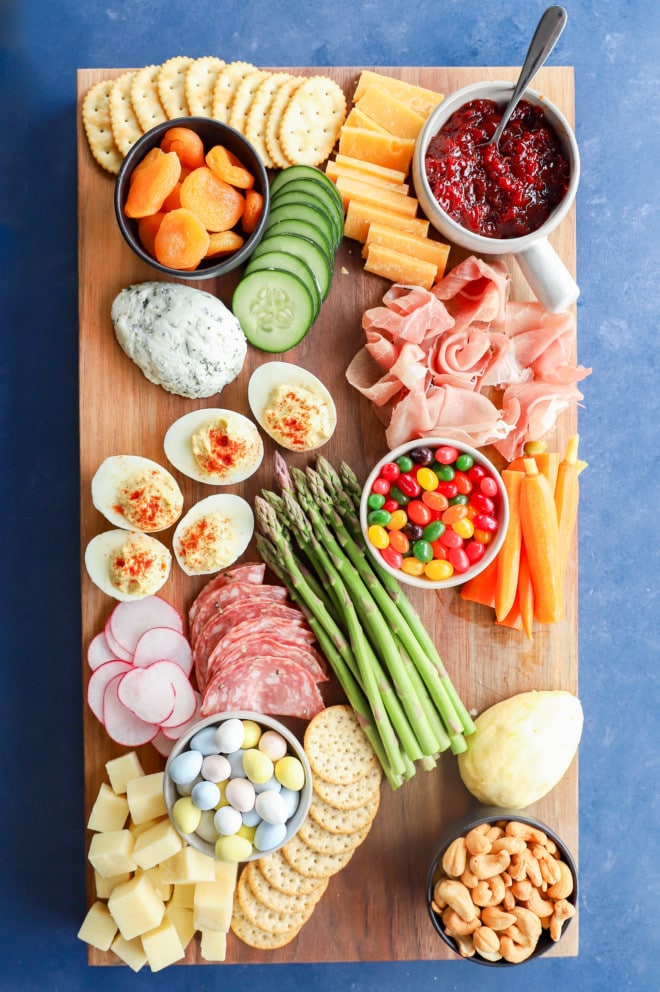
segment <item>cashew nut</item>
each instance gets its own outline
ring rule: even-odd
[[[517,922],[506,930],[506,934],[512,937],[515,942],[526,946],[530,945],[535,946],[541,934],[542,930],[540,919],[534,912],[524,907],[517,906],[511,911],[515,917]]]
[[[505,881],[503,877],[505,873],[501,873],[487,880],[487,883],[491,892],[490,905],[497,905],[503,901],[505,892]]]
[[[550,886],[547,890],[547,896],[554,900],[565,899],[572,894],[574,886],[573,876],[570,867],[564,861],[557,861],[556,863],[559,869],[560,876],[559,880]]]
[[[558,899],[554,905],[554,910],[551,917],[549,927],[551,939],[555,941],[559,940],[565,922],[576,914],[576,910],[574,906],[565,899]]]
[[[531,946],[526,946],[514,943],[513,939],[507,935],[503,935],[500,939],[500,951],[503,958],[510,963],[519,963],[527,959],[533,952],[534,948]]]
[[[552,915],[554,907],[553,901],[549,900],[543,899],[538,889],[532,886],[531,892],[527,900],[521,900],[527,909],[531,910],[535,915],[541,919]]]
[[[459,836],[451,843],[442,856],[442,868],[447,875],[454,878],[459,878],[465,870],[467,862],[467,851],[465,838]]]
[[[458,880],[452,879],[444,879],[436,885],[437,898],[444,900],[448,906],[456,912],[464,921],[469,922],[473,920],[477,915],[477,911],[471,897],[470,892],[464,884]]]
[[[526,842],[520,838],[504,835],[493,842],[492,847],[492,853],[497,853],[502,850],[506,850],[511,855],[522,853],[526,846]]]
[[[485,835],[491,842],[491,844],[502,837],[504,835],[504,831],[503,827],[496,824],[493,824]]]
[[[497,906],[488,906],[483,909],[481,914],[482,924],[487,927],[495,931],[505,930],[509,927],[516,924],[516,918],[513,914],[508,912]]]
[[[475,949],[481,956],[485,957],[495,954],[499,957],[501,957],[499,946],[499,938],[496,932],[492,929],[486,926],[482,926],[473,934],[473,942]],[[493,960],[489,956],[488,960]]]
[[[473,889],[478,885],[479,880],[467,867],[460,877],[460,881],[469,889]]]
[[[490,904],[492,899],[492,891],[488,883],[491,880],[481,880],[475,888],[471,891],[473,903],[477,906],[484,907]]]
[[[491,843],[482,830],[478,828],[474,828],[465,836],[465,845],[470,855],[475,855],[489,853],[491,849]]]
[[[530,824],[522,823],[518,821],[509,821],[506,827],[505,831],[507,835],[517,837],[527,842],[532,842],[541,844],[545,846],[548,839],[546,833]]]
[[[454,938],[458,946],[459,952],[463,957],[473,957],[475,953],[475,950],[472,936],[455,936]]]
[[[531,881],[526,878],[525,879],[517,880],[512,883],[512,891],[517,900],[521,902],[525,902],[530,899],[533,887]]]
[[[486,879],[498,874],[508,869],[510,862],[510,855],[505,851],[501,851],[496,854],[479,854],[471,856],[468,863],[469,870],[479,879]]]
[[[442,920],[448,935],[455,936],[467,936],[473,934],[481,925],[479,917],[476,914],[471,921],[467,922],[460,916],[448,905],[442,913]]]

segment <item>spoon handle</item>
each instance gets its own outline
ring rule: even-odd
[[[497,144],[508,121],[524,92],[555,46],[567,22],[567,14],[564,8],[557,5],[553,5],[545,10],[540,19],[529,46],[516,87],[493,137],[491,143]]]

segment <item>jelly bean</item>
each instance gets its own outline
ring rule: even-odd
[[[287,835],[287,829],[286,824],[273,824],[263,820],[256,829],[253,840],[255,849],[261,851],[269,851],[277,848],[283,843]]]
[[[391,482],[396,480],[399,476],[401,470],[399,465],[395,462],[385,462],[380,469],[380,475],[387,480]]]
[[[432,546],[434,554],[434,558],[439,560],[443,560],[447,558],[447,553],[448,549],[445,545],[441,543],[440,539],[436,539],[436,540],[432,542]]]
[[[407,473],[411,471],[414,467],[414,463],[412,459],[409,455],[401,455],[396,461],[401,473]]]
[[[471,563],[463,547],[458,548],[450,548],[448,552],[448,559],[453,566],[456,572],[462,573],[468,570],[471,564]]]
[[[225,780],[229,778],[231,771],[231,767],[229,761],[224,755],[216,754],[211,754],[203,758],[201,769],[201,774],[204,779],[217,783]]]
[[[405,494],[401,490],[398,486],[393,486],[390,490],[390,497],[398,503],[400,507],[406,507],[409,501],[410,501],[410,497]]]
[[[386,500],[383,504],[382,509],[392,514],[399,508],[398,502],[394,499],[391,498]]]
[[[441,464],[450,465],[455,462],[459,454],[458,450],[452,446],[439,446],[435,451],[435,459]]]
[[[408,517],[405,511],[401,509],[396,509],[391,515],[388,527],[389,531],[397,531],[403,529],[408,521]]]
[[[438,485],[438,476],[429,467],[421,467],[416,474],[416,478],[422,489],[426,491],[434,491]]]
[[[231,806],[225,806],[215,812],[214,819],[214,826],[219,834],[225,836],[230,836],[236,834],[242,825],[243,821],[242,816],[239,810]]]
[[[480,483],[480,490],[485,495],[492,498],[496,496],[498,492],[498,486],[496,480],[490,476],[485,476]]]
[[[443,513],[441,518],[444,524],[450,526],[455,522],[467,516],[467,506],[461,503],[457,503],[449,506]]]
[[[201,810],[208,810],[214,808],[220,800],[221,796],[218,786],[213,782],[204,780],[196,784],[191,793],[191,801]]]
[[[468,494],[472,492],[473,488],[473,484],[465,473],[460,471],[455,473],[454,481],[460,494]]]
[[[406,535],[401,531],[392,531],[390,535],[390,547],[395,551],[403,555],[404,555],[409,551],[410,543]]]
[[[367,517],[367,521],[369,525],[373,525],[385,527],[390,523],[391,514],[383,509],[374,510],[369,513]]]
[[[410,456],[415,464],[423,466],[431,465],[434,459],[433,451],[428,446],[420,446],[422,447],[415,448],[410,451]]]
[[[400,569],[403,558],[401,553],[394,548],[388,546],[388,547],[380,550],[380,554],[384,562],[390,567],[395,570]]]
[[[479,491],[473,493],[470,498],[469,502],[479,513],[483,513],[491,515],[495,513],[495,505],[492,499],[484,494],[485,493]]]
[[[233,778],[227,784],[225,791],[225,795],[229,804],[242,812],[248,811],[254,807],[255,797],[255,792],[253,784],[246,778]]]
[[[468,453],[465,452],[460,454],[456,460],[456,466],[459,471],[466,472],[472,468],[474,464],[474,458]]]
[[[423,527],[427,525],[432,519],[432,512],[428,506],[422,500],[412,500],[407,508],[407,515],[412,522],[418,524]]]
[[[200,808],[196,806],[191,797],[184,796],[176,800],[172,808],[172,816],[175,824],[179,831],[184,834],[190,834],[196,831],[201,820],[202,812]]]
[[[259,741],[258,748],[262,751],[274,762],[287,753],[288,746],[286,740],[281,734],[276,731],[271,729],[264,732]]]
[[[255,748],[250,748],[244,751],[243,760],[243,767],[248,779],[254,784],[267,782],[272,777],[274,770],[274,765],[270,758],[263,752]]]
[[[458,492],[456,485],[453,481],[441,481],[438,487],[438,491],[442,494],[446,496],[448,500],[456,496]]]
[[[218,752],[229,754],[237,751],[243,746],[244,732],[243,722],[237,718],[231,718],[224,721],[217,728],[215,732],[215,745]]]
[[[385,504],[386,498],[384,494],[371,492],[367,499],[367,505],[370,510],[377,510],[383,507],[383,506]]]
[[[455,473],[453,465],[444,465],[440,464],[437,469],[436,476],[442,482],[450,482],[454,479]]]
[[[218,859],[224,862],[233,863],[244,861],[252,855],[253,845],[249,840],[236,834],[231,836],[220,836],[217,840],[215,846],[215,854]]]
[[[420,561],[425,563],[433,559],[433,549],[430,542],[421,539],[413,543],[411,547],[414,557]]]
[[[403,472],[398,479],[398,487],[404,495],[414,498],[420,495],[421,491],[421,487],[416,478],[413,476]]]
[[[452,529],[454,528],[447,528],[437,540],[446,548],[461,547],[463,543],[463,538]]]
[[[443,494],[436,491],[424,491],[421,495],[421,499],[434,511],[443,511],[448,505],[448,498]]]
[[[471,540],[465,547],[465,551],[471,563],[475,564],[483,558],[486,549],[484,544],[476,540]]]
[[[449,499],[449,505],[467,505],[470,497],[466,494],[459,493]]]
[[[469,469],[468,475],[473,484],[474,485],[478,485],[482,479],[487,475],[486,471],[484,467],[476,463]]]
[[[445,524],[440,520],[434,520],[425,527],[422,534],[422,538],[428,542],[432,543],[438,539],[445,529]]]
[[[276,824],[285,823],[287,818],[287,807],[285,802],[278,792],[268,791],[256,796],[255,809],[262,819],[271,824]]]
[[[215,724],[202,729],[195,734],[192,738],[189,745],[190,749],[198,752],[205,756],[210,754],[217,753],[217,749],[215,739],[216,729]]]
[[[425,564],[424,573],[429,580],[434,581],[444,581],[453,575],[454,569],[452,565],[449,561],[441,559],[435,559]]]
[[[472,539],[474,532],[474,525],[471,519],[467,516],[454,521],[451,526],[453,530],[466,541]]]
[[[493,533],[498,529],[498,522],[496,518],[490,515],[484,514],[479,514],[474,519],[475,530],[477,529]]]
[[[408,522],[406,526],[403,529],[404,534],[408,537],[410,541],[414,541],[420,539],[423,533],[423,527],[416,523],[412,522]]]
[[[475,527],[473,536],[474,540],[483,544],[486,545],[492,541],[493,533],[488,531],[482,530]]]
[[[204,757],[199,751],[185,751],[173,758],[168,770],[170,777],[175,784],[180,785],[186,785],[194,782],[201,770]]]
[[[419,577],[424,574],[425,564],[414,557],[407,557],[402,561],[401,570],[406,574],[412,576]]]
[[[387,496],[390,491],[390,482],[386,479],[382,477],[378,477],[373,481],[371,489],[372,493]]]
[[[389,533],[381,526],[373,525],[368,528],[367,535],[370,542],[373,546],[380,550],[387,548],[389,544]]]
[[[303,766],[299,759],[292,755],[287,755],[277,761],[275,765],[275,773],[277,778],[285,788],[299,791],[303,787],[305,780],[305,771]]]

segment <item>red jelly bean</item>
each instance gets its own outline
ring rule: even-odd
[[[498,486],[496,480],[490,476],[486,476],[481,481],[479,485],[482,493],[489,497],[494,498],[498,492]]]
[[[471,496],[469,503],[480,513],[492,516],[495,510],[495,504],[491,498],[481,492],[474,492]]]
[[[471,493],[473,488],[473,484],[465,472],[456,471],[453,481],[457,488],[457,492],[463,495],[467,495]]]
[[[463,547],[464,539],[451,528],[447,528],[443,534],[437,539],[441,544],[447,548],[456,548]]]
[[[421,491],[421,486],[415,477],[407,473],[401,473],[397,482],[398,487],[404,495],[414,498],[420,495]]]
[[[394,569],[400,569],[403,559],[403,555],[390,545],[386,548],[380,550],[381,556],[387,565]]]
[[[486,549],[484,544],[476,540],[471,540],[465,547],[465,552],[472,565],[478,562],[483,558]]]
[[[498,529],[498,522],[496,518],[490,515],[484,514],[479,514],[474,519],[474,524],[475,528],[481,530],[492,533]]]
[[[458,495],[458,491],[455,481],[447,482],[441,481],[436,491],[450,499]]]
[[[453,447],[444,445],[437,448],[435,452],[435,459],[439,464],[450,465],[458,458],[459,453],[457,449]]]
[[[473,484],[476,485],[480,483],[483,478],[488,474],[482,465],[474,464],[468,472],[468,476]]]
[[[411,521],[424,527],[432,520],[432,511],[426,504],[420,500],[413,500],[406,506],[406,511],[408,516]]]
[[[393,499],[387,499],[383,505],[382,509],[390,513],[394,512],[400,507],[397,501]]]
[[[371,488],[372,492],[383,495],[387,495],[390,489],[390,485],[389,481],[380,476],[374,480]]]
[[[464,548],[462,547],[453,547],[448,550],[447,558],[454,567],[455,571],[461,573],[467,571],[472,564]]]
[[[384,478],[391,482],[397,480],[400,474],[400,467],[394,462],[385,462],[380,469],[380,475]]]
[[[448,552],[448,548],[442,544],[439,538],[434,541],[430,543],[434,554],[434,558],[437,559],[447,560]]]

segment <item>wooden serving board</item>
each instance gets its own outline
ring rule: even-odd
[[[415,777],[394,793],[384,781],[381,807],[370,834],[346,868],[333,879],[310,920],[291,944],[272,952],[256,952],[228,935],[228,963],[329,962],[446,959],[454,957],[432,929],[425,904],[425,878],[440,829],[477,804],[461,784],[455,758],[446,752],[433,772],[418,771]],[[166,464],[162,443],[166,428],[181,414],[212,403],[178,398],[149,383],[121,350],[114,337],[110,316],[112,300],[125,285],[159,277],[132,254],[122,239],[113,213],[113,179],[95,164],[78,125],[79,243],[81,546],[109,526],[91,504],[90,480],[102,459],[116,453],[136,453]],[[517,692],[535,689],[562,689],[577,692],[577,565],[574,551],[567,578],[567,616],[560,624],[539,629],[531,643],[521,633],[493,625],[491,611],[461,601],[458,592],[411,591],[411,595],[465,703],[475,712]],[[346,459],[363,481],[374,462],[386,452],[384,430],[370,404],[347,384],[344,370],[363,342],[360,317],[367,308],[378,305],[390,283],[364,272],[358,243],[345,240],[337,259],[332,290],[313,329],[301,343],[282,358],[316,372],[331,390],[339,412],[338,430],[322,452],[335,465]],[[578,835],[578,781],[575,761],[562,782],[530,811],[554,827],[577,857]],[[378,70],[447,94],[464,85],[484,79],[516,79],[517,68],[388,68]],[[84,748],[86,816],[105,776],[105,761],[126,751],[113,743],[84,703]],[[89,674],[84,656],[91,637],[100,630],[115,603],[92,586],[82,565],[82,675],[84,691]],[[573,70],[569,68],[544,68],[534,82],[572,121],[574,104]],[[222,392],[219,404],[250,415],[245,388],[252,370],[273,357],[250,348],[241,376]],[[190,580],[175,566],[161,594],[185,612],[206,579]],[[550,239],[570,270],[575,273],[575,208]],[[235,489],[249,500],[263,487],[271,488],[274,445],[265,437],[266,458],[258,474]],[[324,72],[343,85],[349,102],[361,68],[290,69],[305,75]],[[78,71],[78,105],[91,83],[120,74],[120,69]],[[195,284],[230,303],[236,276]],[[566,956],[578,954],[578,928],[576,920],[552,954]],[[554,440],[562,447],[576,428],[576,412],[571,410],[562,416]],[[529,291],[514,261],[509,257],[513,299],[530,299]],[[179,476],[187,506],[208,494],[209,489]],[[147,771],[163,768],[163,759],[149,746],[138,752]],[[90,950],[89,962],[96,965],[117,963],[113,954]],[[189,948],[185,963],[202,963],[196,939]],[[93,901],[93,878],[88,870],[88,901]],[[297,454],[290,461],[301,466],[312,460]],[[330,687],[327,702],[339,701],[339,691]],[[464,256],[452,248],[450,268]],[[252,548],[244,558],[257,556]]]

